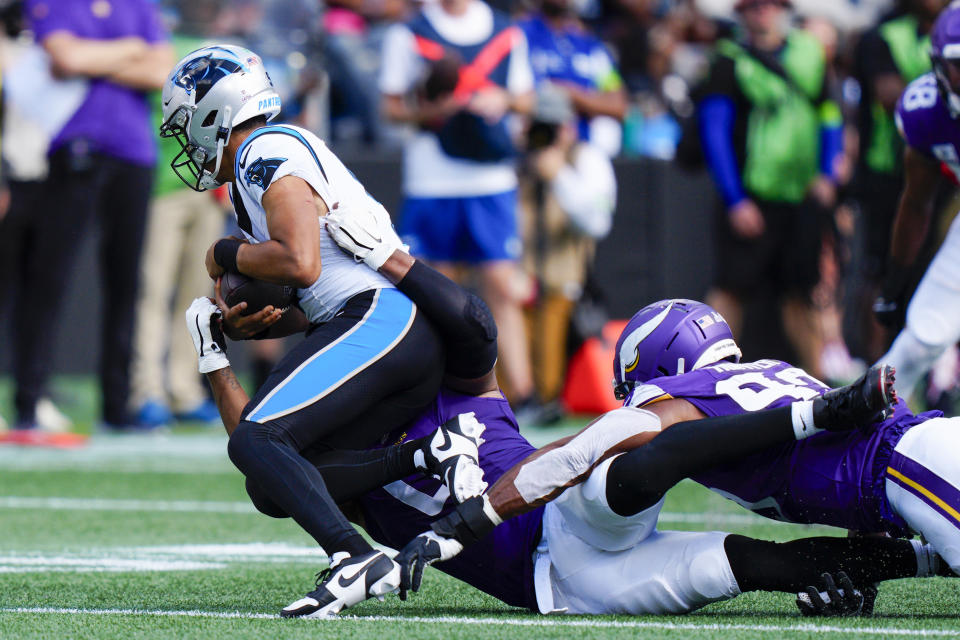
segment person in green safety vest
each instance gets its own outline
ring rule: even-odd
[[[903,182],[902,154],[903,144],[895,126],[893,113],[898,99],[908,84],[930,70],[930,31],[936,17],[949,0],[903,0],[901,10],[863,35],[855,53],[855,75],[861,87],[861,98],[858,119],[859,124],[860,154],[854,184],[854,194],[861,211],[861,219],[857,229],[858,241],[862,251],[855,275],[859,282],[854,309],[857,330],[851,334],[859,344],[850,345],[869,361],[875,361],[884,351],[891,337],[873,318],[870,306],[877,294],[888,252],[891,227]]]
[[[782,310],[786,334],[806,369],[817,373],[821,348],[809,295],[820,279],[819,262],[823,218],[835,200],[835,159],[842,149],[842,117],[837,103],[829,98],[826,58],[821,43],[808,32],[789,28],[789,0],[739,0],[735,6],[740,22],[739,38],[720,40],[697,109],[703,152],[724,205],[716,228],[717,270],[708,303],[722,313],[738,336],[742,325],[744,305],[760,295],[775,295]]]

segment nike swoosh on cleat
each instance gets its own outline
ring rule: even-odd
[[[441,445],[436,447],[436,451],[444,452],[448,451],[452,448],[453,444],[448,432],[445,428],[441,428],[440,432],[444,439],[444,441]]]
[[[307,597],[293,603],[282,609],[289,612],[298,610],[308,606],[311,607],[315,607],[319,606],[319,602],[316,599]]]
[[[346,576],[342,574],[338,577],[338,585],[342,588],[346,589],[356,581],[367,567],[378,560],[379,560],[380,555],[378,554],[365,563],[349,578],[345,580]]]

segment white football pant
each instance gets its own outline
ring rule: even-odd
[[[912,530],[922,535],[953,570],[960,575],[960,457],[960,418],[936,418],[917,425],[906,432],[896,446],[887,469],[886,493],[892,509],[904,519]]]
[[[890,349],[879,361],[896,367],[896,388],[899,395],[908,399],[918,381],[928,372],[939,355],[950,345],[960,341],[960,215],[951,224],[948,233],[923,277],[908,306],[905,327],[897,337]]]
[[[544,509],[543,536],[535,555],[535,582],[538,607],[542,613],[595,614],[651,614],[684,613],[713,602],[738,596],[740,592],[724,549],[725,532],[658,532],[655,527],[664,500],[636,515],[625,517],[615,514],[605,502],[606,473],[615,457],[600,464],[586,481],[570,488]]]

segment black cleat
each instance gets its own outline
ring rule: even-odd
[[[375,550],[353,558],[346,552],[334,553],[329,568],[317,574],[316,589],[301,599],[285,607],[279,614],[283,617],[325,617],[337,615],[341,610],[359,603],[371,597],[382,599],[385,594],[397,592],[400,584],[400,566],[381,551]]]
[[[892,411],[892,407],[897,398],[894,388],[894,368],[883,363],[872,366],[861,378],[849,385],[831,390],[813,400],[814,426],[831,431],[845,431],[869,426],[886,418]]]

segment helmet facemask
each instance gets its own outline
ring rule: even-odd
[[[181,105],[161,127],[159,135],[163,138],[173,138],[179,143],[181,150],[171,162],[171,168],[181,180],[196,192],[219,188],[223,182],[216,179],[221,166],[224,147],[229,141],[233,126],[218,126],[215,138],[217,147],[212,152],[191,141],[188,132],[195,109],[187,105]],[[227,106],[223,109],[221,122],[230,122],[231,108]],[[205,168],[211,160],[216,160],[212,172]]]
[[[960,119],[960,96],[951,81],[951,67],[955,76],[960,78],[960,58],[931,55],[932,66],[938,87],[950,114],[953,119]]]

